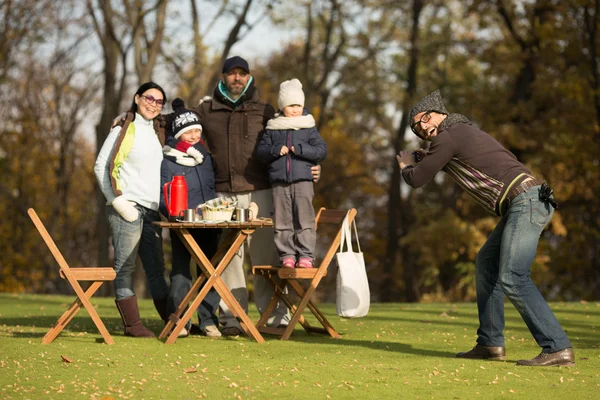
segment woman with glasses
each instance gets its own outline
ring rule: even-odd
[[[98,155],[94,169],[97,180],[107,200],[106,211],[110,228],[114,250],[114,265],[116,272],[115,286],[116,304],[123,321],[126,336],[139,337],[155,337],[154,333],[142,325],[140,318],[137,301],[133,288],[133,274],[135,270],[137,257],[140,256],[149,284],[150,291],[159,314],[163,320],[167,320],[166,309],[169,290],[164,275],[164,263],[162,247],[161,229],[151,223],[161,220],[158,213],[160,194],[160,169],[163,158],[164,132],[160,113],[166,100],[165,91],[154,82],[146,82],[135,93],[129,112],[123,122],[112,128]]]

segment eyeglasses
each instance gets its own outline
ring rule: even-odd
[[[412,131],[418,136],[419,136],[417,129],[417,126],[421,123],[426,123],[430,121],[431,117],[431,112],[433,112],[433,110],[430,110],[425,113],[425,115],[424,113],[418,121],[410,125]]]
[[[140,95],[148,104],[152,105],[153,103],[157,105],[158,107],[162,107],[164,104],[164,100],[162,99],[157,99],[155,98],[151,95]]]

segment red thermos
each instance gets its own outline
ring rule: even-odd
[[[188,208],[188,188],[184,176],[174,176],[173,180],[164,184],[163,189],[164,200],[168,213],[169,220],[175,220],[179,215],[180,211]]]

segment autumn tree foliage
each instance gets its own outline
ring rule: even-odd
[[[157,77],[172,99],[178,95],[193,103],[213,90],[223,58],[239,53],[250,61],[260,96],[275,105],[279,82],[296,76],[303,82],[308,107],[329,147],[320,182],[316,184],[315,207],[355,208],[374,301],[471,301],[475,296],[474,265],[476,254],[497,222],[442,173],[424,187],[413,191],[402,183],[394,157],[398,149],[427,147],[409,131],[406,113],[419,98],[440,87],[450,111],[465,114],[514,153],[538,177],[548,180],[560,205],[548,229],[544,232],[532,270],[533,279],[550,299],[600,299],[600,200],[600,96],[599,35],[600,2],[591,0],[548,1],[482,0],[454,1],[420,0],[397,2],[374,0],[295,2],[247,0],[212,2],[212,15],[206,15],[207,1],[152,1],[138,7],[123,1],[47,2],[45,8],[33,6],[42,3],[23,0],[2,3],[0,10],[4,23],[0,38],[0,114],[3,120],[0,135],[0,210],[6,219],[0,226],[0,291],[60,291],[60,286],[23,210],[34,205],[51,223],[51,231],[76,261],[94,261],[106,240],[95,233],[102,216],[94,203],[95,183],[92,170],[98,140],[107,134],[107,124],[130,101],[126,91],[150,77]],[[241,41],[268,18],[280,30],[294,33],[271,54],[247,54]],[[220,47],[211,49],[204,38],[217,23],[228,25]],[[82,44],[102,56],[91,62],[80,49]],[[326,280],[333,301],[335,273]],[[61,6],[72,7],[68,19]],[[36,30],[28,29],[33,21],[40,27]]]

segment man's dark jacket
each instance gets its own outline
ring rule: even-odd
[[[215,171],[216,191],[236,193],[270,188],[266,166],[255,157],[255,151],[263,133],[268,120],[273,118],[275,111],[272,106],[260,100],[257,92],[252,85],[240,100],[240,104],[232,104],[224,99],[218,88],[214,91],[214,97],[199,104],[195,109],[200,115],[203,128],[203,134],[214,159]]]

